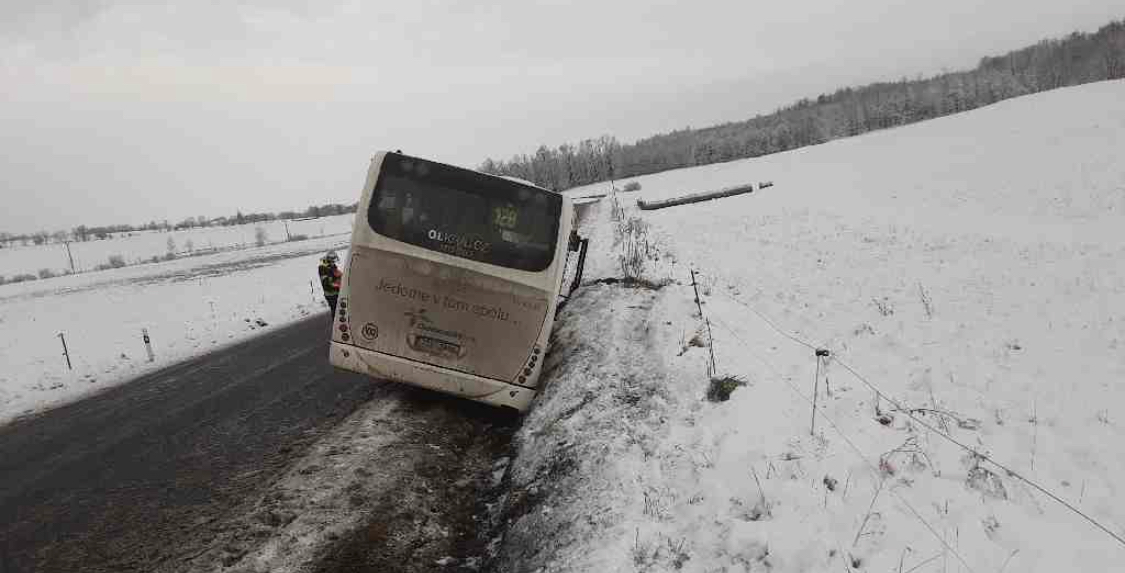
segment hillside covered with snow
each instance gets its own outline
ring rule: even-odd
[[[1125,508],[1120,481],[1125,471],[1125,150],[1125,81],[1116,81],[1048,92],[937,120],[771,156],[640,177],[641,191],[616,195],[625,212],[616,217],[609,196],[593,212],[586,228],[594,239],[587,284],[563,313],[548,365],[550,384],[521,429],[494,519],[500,529],[494,559],[499,571],[915,571],[1040,572],[1117,570],[1125,554]],[[758,181],[776,185],[747,195],[656,211],[637,211],[632,200],[662,198]],[[631,239],[646,245],[642,285],[623,286],[618,258]],[[706,401],[710,339],[718,375],[744,381],[725,402]],[[704,318],[697,315],[689,268],[697,271]],[[573,190],[576,195],[606,192],[608,184]]]

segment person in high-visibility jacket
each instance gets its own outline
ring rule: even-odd
[[[326,301],[330,307],[332,316],[334,316],[342,278],[342,273],[337,266],[338,257],[335,251],[329,251],[321,260],[318,268],[318,272],[324,295]]]

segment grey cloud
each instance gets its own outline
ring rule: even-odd
[[[91,19],[111,4],[111,0],[33,0],[0,3],[0,34],[34,38],[37,34],[65,32]]]
[[[399,148],[462,165],[609,132],[626,140],[680,127],[739,120],[836,87],[972,65],[979,57],[1121,18],[1120,0],[1072,0],[1064,4],[1035,0],[819,0],[565,1],[499,0],[487,3],[462,1],[164,0],[0,0],[0,191],[7,207],[0,213],[0,231],[228,213],[236,209],[288,209],[315,202],[354,200],[368,155],[379,148]]]

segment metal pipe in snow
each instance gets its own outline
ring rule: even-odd
[[[748,184],[712,191],[692,194],[660,200],[646,201],[638,199],[637,204],[641,210],[652,210],[728,197],[754,192],[754,184]]]

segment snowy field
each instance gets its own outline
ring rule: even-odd
[[[517,434],[515,458],[496,466],[501,495],[493,522],[510,524],[494,546],[500,571],[915,571],[1038,572],[1118,570],[1125,548],[1111,537],[1125,533],[1125,502],[1117,479],[1125,472],[1125,262],[1125,82],[1109,82],[1024,97],[956,116],[771,156],[636,178],[643,190],[621,196],[625,220],[640,218],[649,247],[643,275],[651,286],[623,286],[617,256],[626,238],[606,199],[594,208],[584,232],[593,237],[586,285],[563,312],[545,371],[551,382]],[[347,244],[343,235],[0,287],[0,422],[77,397],[324,309],[313,267],[322,251]],[[651,212],[636,211],[631,200],[662,198],[768,179],[776,186],[747,195]],[[726,402],[707,402],[709,350],[714,350],[718,374],[744,380]],[[697,314],[688,268],[696,269],[707,327]],[[67,371],[57,335],[65,332],[75,369]],[[151,333],[156,360],[148,363],[140,329]],[[165,253],[167,234],[155,234],[153,255]],[[816,347],[832,353],[818,369]],[[1110,531],[1066,509],[1062,500]],[[582,195],[606,190],[604,185],[574,191]],[[811,430],[815,383],[818,416]]]
[[[1125,545],[1125,492],[1118,483],[1125,468],[1125,81],[1046,92],[947,118],[772,156],[640,177],[641,192],[619,195],[628,217],[644,220],[651,252],[643,276],[665,287],[654,290],[593,282],[619,276],[619,242],[607,197],[595,213],[589,284],[564,312],[547,366],[553,381],[523,424],[495,521],[512,523],[496,552],[500,571],[913,571],[1040,572],[1121,570]],[[642,213],[625,201],[668,197],[770,179],[776,186],[753,194]],[[697,270],[719,376],[734,375],[746,382],[725,402],[706,402],[709,335],[695,308],[688,267]],[[830,351],[817,376],[816,347]],[[1109,531],[1105,532],[1059,502],[1070,504]],[[573,191],[586,195],[606,190],[603,184]],[[811,430],[815,384],[819,416]]]
[[[353,214],[343,215],[296,221],[274,221],[231,226],[188,229],[167,232],[157,231],[141,231],[117,236],[104,240],[70,243],[70,251],[74,259],[75,269],[80,272],[93,270],[96,266],[105,264],[110,256],[119,255],[130,265],[169,253],[169,239],[176,254],[189,254],[194,251],[228,250],[256,246],[258,227],[264,232],[264,242],[269,244],[287,241],[286,224],[291,235],[305,235],[311,238],[350,233]],[[0,249],[0,273],[6,278],[25,273],[36,274],[42,269],[49,269],[56,274],[71,269],[66,245],[53,243],[39,246],[16,246]]]
[[[263,328],[272,328],[327,309],[315,271],[320,257],[328,248],[345,249],[350,237],[339,235],[103,271],[0,286],[0,423],[84,396],[152,370],[251,337]],[[149,363],[141,331],[148,329],[155,359]],[[58,334],[64,333],[74,370],[68,370]]]

